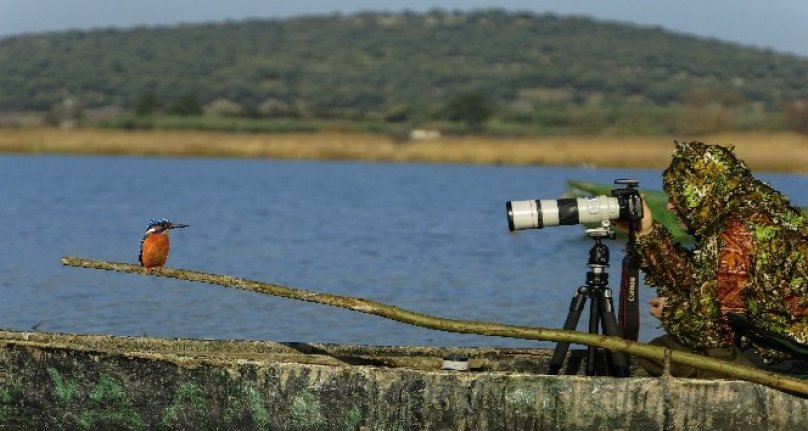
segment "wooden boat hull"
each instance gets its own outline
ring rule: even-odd
[[[32,333],[0,331],[0,429],[86,429],[393,430],[448,429],[452,430],[629,429],[803,430],[808,422],[808,400],[742,381],[636,377],[628,378],[542,375],[551,352],[545,349],[385,347],[238,341],[218,341]],[[440,370],[441,358],[448,354],[463,354],[470,358],[472,371]]]

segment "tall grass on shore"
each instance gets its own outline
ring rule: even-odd
[[[737,155],[758,171],[807,173],[808,169],[808,136],[794,133],[767,133],[723,134],[693,137],[650,136],[632,137],[610,136],[582,136],[495,138],[478,136],[462,137],[443,137],[438,139],[399,141],[386,135],[335,132],[270,134],[185,131],[132,131],[89,129],[0,129],[0,153],[42,153],[266,158],[445,163],[535,165],[558,165],[630,168],[662,168],[669,163],[674,140],[686,141],[695,140],[724,145],[736,145]]]

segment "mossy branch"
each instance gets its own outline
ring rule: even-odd
[[[240,278],[180,269],[165,268],[153,270],[147,270],[137,265],[64,256],[61,261],[63,265],[171,278],[217,285],[225,287],[247,290],[275,296],[333,306],[381,317],[416,326],[450,332],[556,342],[565,342],[598,347],[635,356],[664,361],[667,349],[646,344],[629,341],[622,338],[572,331],[510,325],[485,322],[440,318],[361,298],[335,295],[315,292]],[[726,376],[761,384],[785,391],[808,396],[808,382],[798,379],[685,352],[670,351],[670,361],[676,363],[716,372]]]

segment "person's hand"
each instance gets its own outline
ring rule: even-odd
[[[643,212],[643,217],[640,221],[637,233],[637,238],[648,234],[653,231],[653,221],[652,212],[650,208],[647,203],[646,198],[644,194],[642,194]]]
[[[661,319],[663,311],[667,298],[668,297],[656,297],[649,300],[650,308],[650,314],[658,319]]]
[[[643,209],[643,217],[636,227],[636,236],[639,237],[649,234],[653,231],[653,218],[651,210],[647,204],[645,195],[641,194]],[[615,224],[618,229],[624,233],[628,232],[628,222],[619,219]]]

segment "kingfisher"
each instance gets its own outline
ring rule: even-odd
[[[156,267],[158,268],[164,266],[168,256],[170,245],[168,231],[172,229],[189,227],[185,224],[175,224],[166,219],[152,219],[149,223],[144,236],[140,244],[140,248],[139,261],[142,266],[149,270]]]

